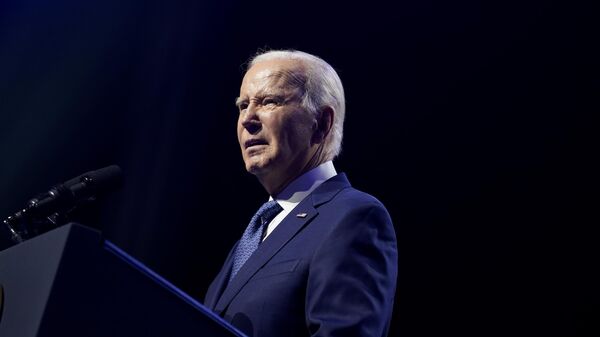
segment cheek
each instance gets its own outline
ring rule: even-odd
[[[310,143],[310,136],[311,120],[309,117],[301,115],[303,112],[295,111],[281,111],[277,114],[273,114],[263,120],[263,132],[269,139],[274,151],[279,153],[283,152],[287,155],[294,155],[303,147]]]
[[[295,150],[310,144],[311,133],[310,126],[306,120],[301,119],[297,119],[287,123],[285,128],[282,131],[282,137],[285,137],[288,147],[289,147]]]
[[[238,121],[236,128],[236,131],[238,143],[242,142],[241,141],[241,137],[244,129]]]

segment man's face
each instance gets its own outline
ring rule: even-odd
[[[303,91],[295,85],[290,84],[290,77],[303,71],[302,65],[298,61],[286,60],[270,60],[257,63],[245,74],[240,90],[240,95],[237,102],[239,113],[237,128],[238,139],[247,171],[257,176],[264,183],[264,179],[269,180],[276,185],[288,183],[290,179],[302,171],[314,153],[315,148],[311,143],[311,139],[315,125],[314,117],[300,106]]]

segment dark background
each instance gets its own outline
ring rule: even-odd
[[[387,207],[394,221],[399,245],[399,279],[391,335],[422,336],[456,333],[463,335],[578,335],[598,333],[598,234],[596,174],[593,115],[599,112],[598,40],[597,13],[582,4],[547,1],[510,2],[470,1],[334,2],[231,1],[2,0],[0,7],[0,215],[7,216],[23,206],[28,199],[57,183],[112,163],[124,169],[124,186],[77,219],[100,230],[110,240],[195,297],[201,299],[233,243],[238,239],[252,214],[268,197],[256,180],[244,170],[235,135],[237,112],[234,105],[246,60],[260,48],[295,48],[321,56],[337,69],[346,88],[347,112],[343,153],[336,162],[337,169],[347,173],[354,186],[378,197]]]

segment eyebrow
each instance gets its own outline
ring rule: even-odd
[[[279,79],[283,78],[288,86],[291,86],[301,90],[305,90],[304,86],[305,87],[307,79],[305,74],[290,70],[287,69],[283,70],[276,71],[268,76],[271,78]],[[241,103],[247,102],[248,99],[244,99],[238,96],[235,100],[235,106],[239,107]],[[263,91],[265,90],[261,90],[254,96],[260,97],[269,95]]]
[[[235,104],[239,109],[239,106],[243,103],[248,102],[248,98],[237,97],[235,100]],[[266,91],[261,89],[256,93],[255,97],[264,97],[269,95]]]
[[[235,102],[235,106],[239,108],[240,105],[246,101],[247,101],[247,99],[243,99],[240,97],[236,97]]]

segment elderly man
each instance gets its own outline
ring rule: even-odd
[[[343,87],[337,74],[331,66],[318,57],[300,51],[269,51],[253,58],[243,79],[237,104],[239,111],[237,134],[246,170],[256,176],[270,197],[254,216],[240,239],[233,247],[220,272],[210,286],[205,301],[206,305],[251,337],[282,336],[386,336],[391,317],[397,272],[397,248],[392,222],[384,206],[372,196],[352,188],[345,175],[336,173],[332,160],[340,153],[345,107]]]

